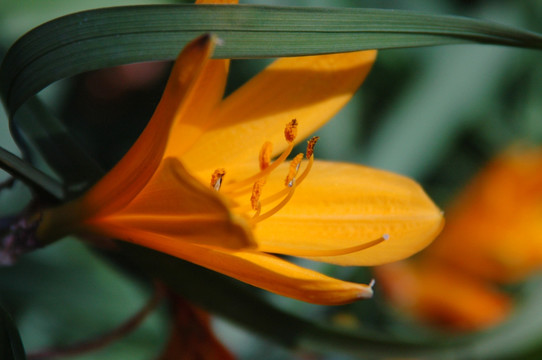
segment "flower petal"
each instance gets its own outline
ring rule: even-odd
[[[59,238],[69,232],[80,223],[82,218],[89,218],[93,216],[101,216],[114,211],[124,206],[142,189],[152,176],[162,160],[172,125],[179,119],[187,108],[192,108],[191,100],[205,71],[208,60],[212,53],[216,39],[208,35],[204,35],[189,43],[179,55],[173,69],[161,100],[148,124],[138,139],[123,158],[105,176],[80,198],[70,202],[63,206],[45,212],[38,233],[42,240]]]
[[[230,352],[219,340],[214,334],[211,321],[209,314],[191,304],[180,297],[172,294],[170,300],[173,313],[173,322],[168,342],[163,352],[157,360],[236,360]]]
[[[317,161],[306,179],[296,189],[292,198],[285,207],[269,218],[256,225],[255,236],[260,251],[307,257],[321,261],[344,265],[376,265],[394,261],[410,256],[428,245],[440,231],[443,225],[442,213],[427,196],[419,185],[411,179],[395,174],[358,165]],[[385,235],[389,236],[388,240],[367,249],[343,255],[333,256],[314,257],[315,250],[323,252],[328,251],[331,255],[338,250],[352,248],[380,238]],[[264,188],[265,194],[272,194],[284,187],[284,176],[287,172],[286,164],[270,175]]]
[[[392,303],[399,308],[412,314],[425,322],[455,330],[470,331],[483,329],[501,322],[511,311],[512,302],[509,296],[499,292],[495,287],[479,279],[457,271],[453,268],[443,267],[436,263],[429,264],[423,263],[399,262],[375,268],[375,274],[380,287]]]
[[[164,157],[174,156],[179,157],[191,147],[196,142],[203,133],[208,122],[212,118],[211,113],[221,101],[224,93],[229,67],[230,59],[222,59],[220,60],[207,60],[207,61],[191,91],[192,95],[179,110],[175,115],[174,123],[170,131],[167,146]],[[163,96],[171,97],[173,101],[178,101],[178,94],[166,90]]]
[[[166,144],[173,124],[180,116],[189,101],[196,84],[202,74],[208,59],[214,49],[214,39],[209,36],[202,36],[189,44],[181,53],[176,62],[161,100],[147,126],[139,138],[129,151],[113,169],[91,189],[85,195],[87,212],[99,208],[102,213],[107,213],[124,205],[137,194],[154,173],[163,157]]]
[[[372,297],[372,286],[338,280],[308,269],[303,268],[274,256],[268,254],[250,251],[232,251],[221,249],[204,247],[146,232],[138,231],[133,231],[129,239],[123,239],[191,262],[272,292],[307,302],[326,305],[336,305],[348,303],[363,298]]]
[[[262,72],[228,97],[224,101],[212,115],[213,121],[205,133],[191,149],[181,159],[189,171],[211,170],[234,163],[241,163],[256,157],[260,148],[266,140],[274,143],[275,154],[280,153],[286,146],[283,133],[285,126],[291,119],[296,118],[299,123],[298,141],[305,138],[319,128],[344,106],[364,80],[376,58],[376,50],[348,53],[302,57],[282,58],[277,60]]]
[[[197,244],[214,246],[223,248],[238,249],[254,247],[254,243],[251,232],[245,220],[238,216],[230,214],[228,207],[214,191],[204,186],[188,174],[177,159],[169,158],[164,160],[154,176],[140,193],[124,208],[110,215],[100,218],[94,218],[87,222],[85,226],[88,231],[111,237],[118,237],[122,239],[128,239],[132,237],[132,233],[142,231],[149,232],[168,237],[175,242],[191,242]]]
[[[514,146],[495,158],[470,182],[447,212],[447,225],[437,241],[424,256],[439,259],[481,278],[499,283],[508,283],[522,280],[542,267],[542,224],[540,217],[542,210],[542,148],[527,148]]]
[[[168,143],[164,157],[176,156],[180,156],[195,143],[202,134],[204,129],[208,126],[208,121],[212,119],[211,113],[221,101],[223,97],[226,84],[230,61],[229,59],[211,60],[207,59],[206,63],[192,91],[194,95],[191,97],[189,106],[185,106],[182,112],[177,113],[176,118],[170,132]],[[195,4],[236,4],[238,0],[197,0]],[[172,101],[179,101],[178,93],[165,91],[164,96],[172,97]]]

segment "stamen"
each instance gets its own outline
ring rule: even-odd
[[[295,179],[294,177],[292,187],[289,188],[289,191],[286,197],[278,204],[270,210],[261,215],[255,216],[251,220],[255,223],[265,220],[275,214],[287,204],[293,195],[295,190]]]
[[[259,172],[245,179],[236,182],[232,182],[227,184],[227,192],[233,192],[233,190],[237,189],[251,185],[260,178],[266,176],[278,167],[281,163],[285,161],[291,152],[294,146],[293,141],[297,135],[297,126],[298,124],[296,119],[294,119],[287,124],[284,133],[286,141],[289,143],[288,146],[282,154],[272,163],[263,169]],[[233,197],[246,192],[246,189],[238,193],[232,194]],[[261,149],[267,147],[265,143]],[[260,169],[262,163],[260,161]]]
[[[273,162],[263,170],[249,177],[239,181],[235,182],[231,182],[227,184],[227,189],[224,189],[232,196],[237,196],[241,194],[246,193],[246,190],[239,190],[234,192],[234,190],[242,188],[251,185],[260,178],[265,177],[273,171],[283,162],[284,162],[291,152],[293,148],[293,144],[290,144],[286,150]]]
[[[261,200],[260,202],[262,206],[273,202],[287,195],[290,191],[290,187],[287,182],[287,187],[280,191],[276,193]],[[306,167],[299,177],[295,178],[295,181],[298,187],[307,176],[311,169],[314,162],[314,156],[311,156],[308,161]],[[314,140],[313,149],[316,142]]]
[[[301,162],[304,156],[304,154],[300,153],[292,160],[289,167],[289,171],[285,179],[285,186],[292,187],[293,184],[293,180],[297,174],[299,170]]]
[[[268,142],[265,142],[260,151],[259,156],[259,162],[260,170],[264,170],[265,169],[269,166],[271,162],[271,158],[272,150],[273,146],[271,142],[267,141]]]
[[[290,143],[294,141],[297,135],[297,129],[298,123],[296,119],[292,119],[286,126],[284,133],[286,140]]]
[[[225,169],[221,168],[215,170],[211,177],[211,186],[215,191],[219,191],[222,183],[222,180],[225,175]]]
[[[247,178],[237,181],[230,181],[224,184],[222,182],[225,173],[224,169],[217,169],[211,178],[211,187],[218,191],[219,190],[231,200],[236,212],[244,213],[255,210],[251,221],[254,224],[270,217],[276,213],[286,205],[292,197],[296,188],[306,177],[310,171],[314,160],[314,148],[319,137],[314,137],[308,141],[306,154],[300,153],[290,162],[288,173],[285,179],[285,188],[261,200],[263,187],[267,181],[267,176],[287,159],[293,149],[297,133],[298,122],[293,118],[286,126],[284,132],[285,139],[288,144],[286,148],[275,161],[271,161],[273,144],[266,141],[261,148],[258,157],[260,171]],[[242,205],[235,199],[251,191],[250,204]],[[352,248],[333,251],[330,254],[352,251],[369,246],[372,242]],[[308,159],[307,165],[299,177],[298,175],[304,156]],[[263,205],[274,204],[271,209],[261,214]],[[316,251],[314,256],[329,256],[330,251],[322,252]]]
[[[319,138],[318,136],[314,136],[316,137],[312,137],[308,142],[306,153],[306,157],[309,159],[313,155],[314,151],[314,148]]]
[[[285,188],[259,201],[260,207],[270,204],[286,196],[287,196],[288,200],[293,195],[292,190],[294,183],[294,181],[288,181]],[[309,142],[307,149],[307,153],[311,154],[306,167],[299,177],[294,177],[296,186],[300,185],[306,177],[310,171],[314,162],[313,150],[318,139],[318,137],[313,137]],[[236,209],[241,212],[248,211],[251,209],[248,205],[246,206],[240,206]],[[282,207],[285,205],[281,205],[285,200],[284,198],[278,206]],[[243,193],[239,191],[234,193],[235,195]],[[253,219],[257,217],[262,220],[259,216],[255,215]],[[280,208],[273,212],[276,213]],[[276,163],[274,163],[270,166],[272,166]],[[290,170],[293,168],[290,166]],[[294,159],[292,162],[296,161]],[[297,168],[297,165],[294,166]],[[297,155],[300,156],[301,154]]]
[[[311,156],[308,161],[307,164],[307,165],[304,170],[301,174],[297,179],[297,182],[298,184],[302,182],[306,177],[310,171],[314,162],[314,156]]]
[[[265,179],[261,179],[254,183],[251,198],[251,206],[253,210],[257,210],[257,211],[261,210],[261,205],[259,200],[261,195],[262,189],[265,184]]]

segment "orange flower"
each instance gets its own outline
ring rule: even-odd
[[[448,212],[451,220],[439,240],[430,250],[432,256],[441,259],[481,278],[500,283],[508,283],[523,279],[542,267],[542,149],[528,149],[513,147],[492,161],[465,190]],[[460,251],[463,256],[450,256]]]
[[[425,323],[456,331],[470,331],[486,328],[503,321],[511,308],[511,299],[506,295],[502,293],[493,285],[454,268],[431,261],[404,261],[382,266],[375,269],[375,274],[380,286],[390,303],[402,311]]]
[[[310,302],[325,304],[340,304],[373,295],[371,286],[341,281],[295,265],[269,253],[299,256],[342,265],[375,265],[404,258],[424,248],[440,231],[442,224],[441,212],[414,181],[394,174],[350,164],[315,161],[313,152],[316,139],[310,141],[306,152],[290,162],[286,160],[294,145],[325,123],[347,102],[365,78],[376,57],[375,51],[280,59],[222,101],[229,60],[210,60],[216,39],[211,36],[202,36],[188,45],[178,57],[160,103],[143,133],[123,159],[102,179],[80,198],[64,205],[44,212],[38,235],[44,242],[71,233],[91,233],[124,240],[176,256],[273,292]]]
[[[508,150],[491,162],[472,182],[459,197],[447,213],[447,225],[437,241],[413,263],[396,264],[377,269],[377,277],[384,283],[384,287],[393,302],[430,322],[446,323],[449,327],[463,330],[483,328],[498,323],[509,313],[512,301],[508,296],[498,290],[498,285],[520,281],[541,268],[542,262],[542,156],[542,149],[524,149],[516,147]],[[398,277],[406,279],[398,282]]]
[[[234,360],[235,358],[231,352],[217,339],[212,329],[210,316],[202,310],[192,305],[178,296],[172,294],[171,296],[173,315],[173,326],[171,330],[171,335],[164,351],[160,356],[158,360]]]

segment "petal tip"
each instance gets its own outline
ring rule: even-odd
[[[357,295],[357,299],[355,300],[364,299],[369,299],[373,297],[374,293],[373,286],[374,288],[375,281],[373,278],[368,285],[364,284],[360,285],[360,289]]]

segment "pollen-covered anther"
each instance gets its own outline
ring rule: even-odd
[[[286,141],[290,143],[294,141],[297,135],[297,129],[298,123],[296,119],[292,119],[286,126],[284,133]]]
[[[233,182],[229,181],[227,185],[223,190],[223,191],[233,196],[245,194],[250,191],[252,185],[258,180],[267,176],[286,160],[294,146],[293,140],[294,140],[297,134],[297,120],[294,119],[286,125],[285,132],[285,137],[288,142],[288,146],[286,148],[275,161],[271,162],[272,150],[272,144],[268,142],[264,143],[260,151],[259,160],[260,171],[244,179]]]
[[[300,153],[291,161],[289,167],[289,171],[285,179],[285,186],[292,187],[294,178],[297,176],[301,163],[303,159],[304,155],[303,153]]]
[[[270,217],[275,214],[281,209],[289,202],[293,195],[295,190],[295,177],[292,181],[293,183],[292,187],[288,188],[289,187],[285,188],[289,190],[284,198],[276,205],[271,209],[262,214],[261,215],[259,210],[257,210],[257,212],[253,217],[251,222],[256,223],[264,220]],[[279,194],[281,193],[276,193]]]
[[[271,161],[272,150],[273,146],[271,142],[267,141],[263,145],[260,151],[259,156],[259,162],[260,170],[264,170],[265,169],[270,165]]]
[[[257,211],[258,215],[261,209],[260,196],[261,198],[262,189],[265,184],[265,179],[261,179],[254,183],[250,200],[252,209]]]
[[[316,136],[314,137],[312,137],[308,142],[306,151],[306,155],[307,159],[310,159],[312,156],[313,155],[315,146],[320,137]]]
[[[212,189],[219,191],[222,184],[223,177],[224,177],[226,172],[224,168],[219,168],[214,171],[211,177],[211,182],[210,184]]]

